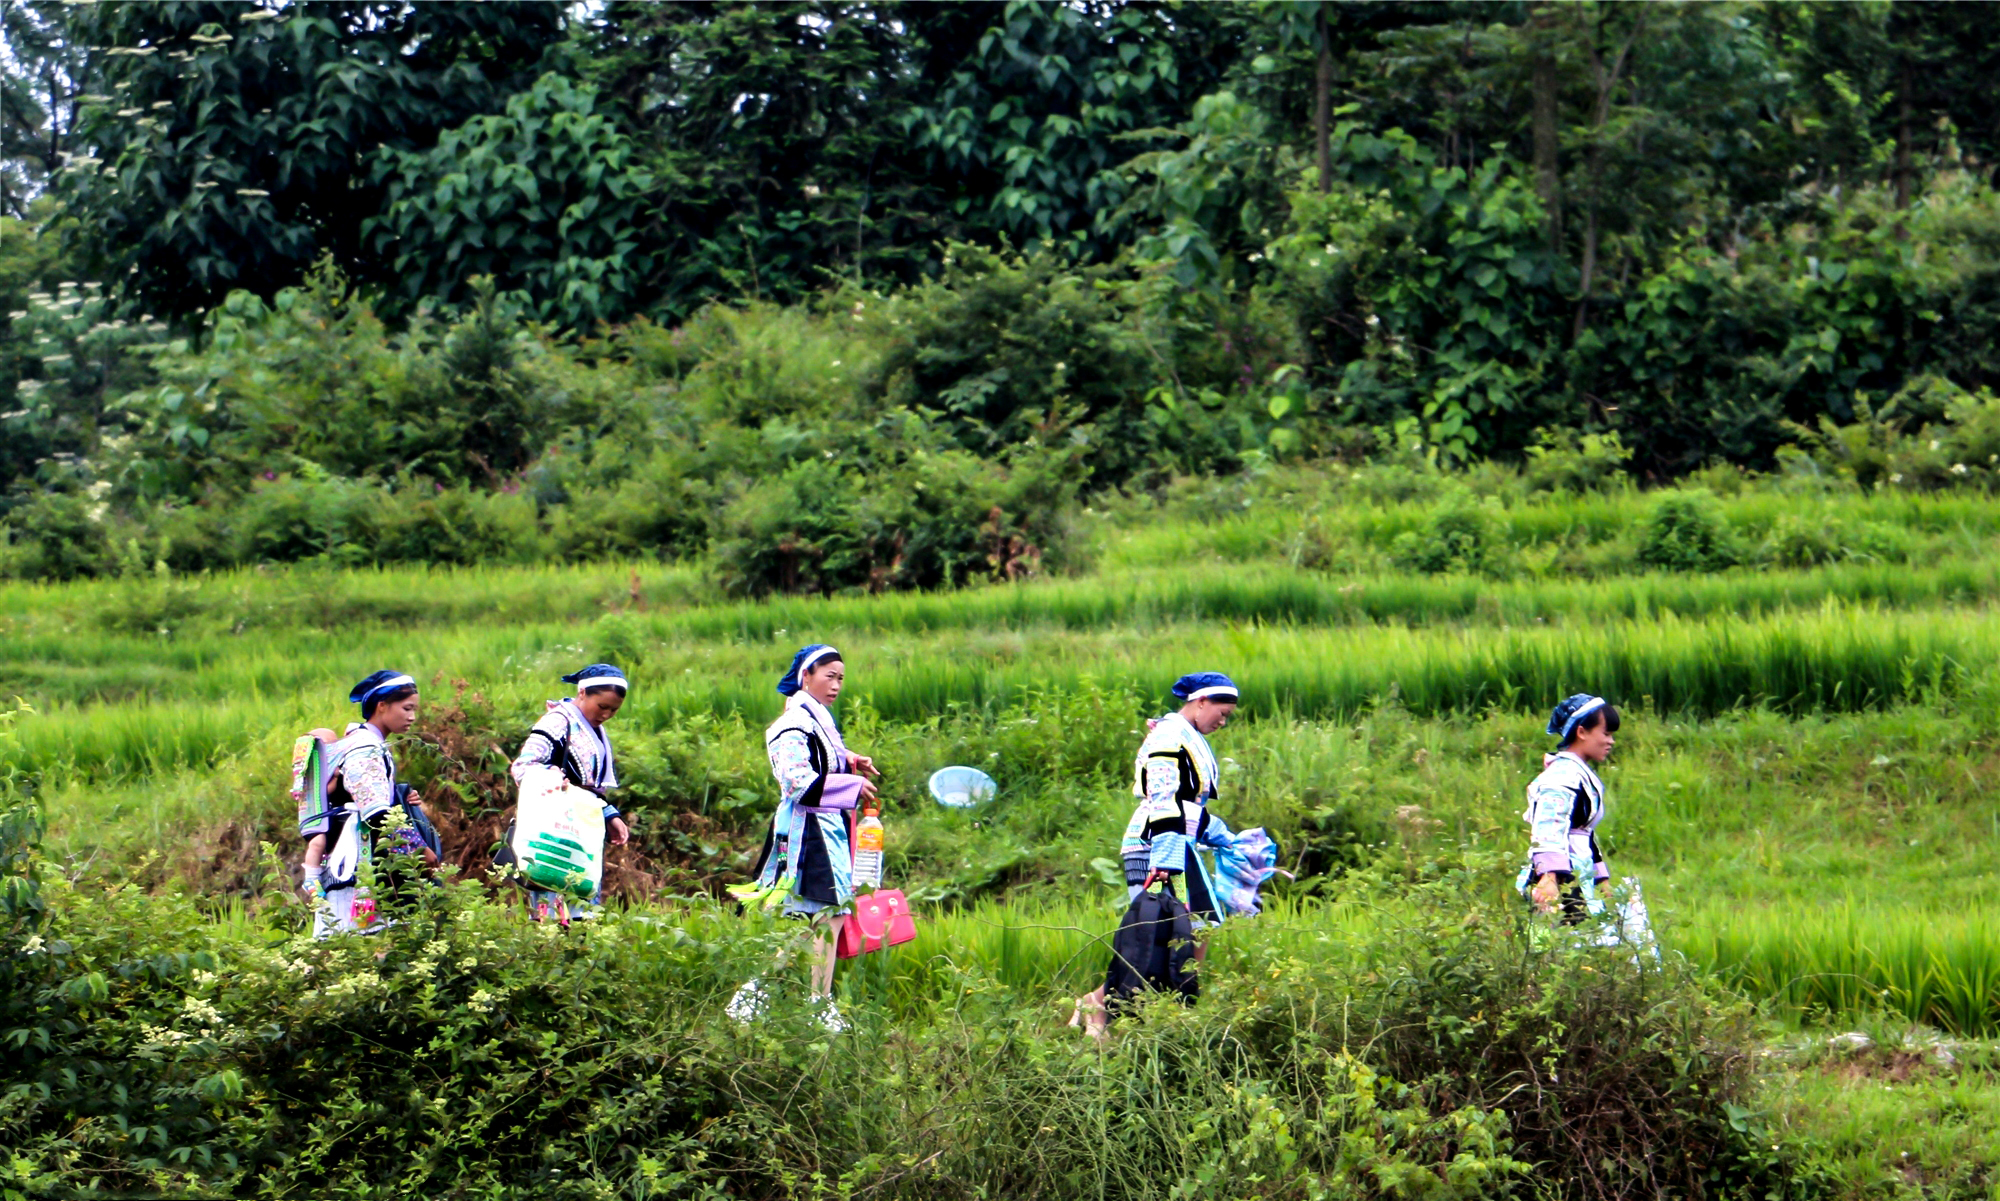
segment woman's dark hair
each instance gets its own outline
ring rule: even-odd
[[[1587,730],[1596,730],[1600,725],[1609,733],[1615,734],[1620,729],[1620,716],[1615,706],[1607,703],[1580,720],[1568,739],[1564,741],[1565,746],[1574,741],[1576,735]]]
[[[836,652],[818,660],[810,667],[801,674],[806,675],[814,674],[829,665],[843,662],[842,656]]]
[[[371,698],[362,705],[361,714],[364,721],[368,720],[377,706],[386,702],[392,703],[401,701],[418,695],[418,689],[410,684]]]
[[[584,696],[593,696],[608,691],[616,692],[621,697],[627,696],[627,689],[622,686],[607,684],[587,687],[583,691]]]

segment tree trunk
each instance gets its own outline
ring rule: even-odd
[[[1912,165],[1911,145],[1913,136],[1911,103],[1912,75],[1909,64],[1905,61],[1899,73],[1899,115],[1897,137],[1895,171],[1895,202],[1898,209],[1908,208],[1910,202]]]
[[[1327,0],[1323,0],[1316,15],[1316,28],[1318,47],[1315,100],[1315,132],[1317,156],[1318,187],[1321,194],[1329,193],[1331,185],[1331,164],[1330,135],[1333,63],[1326,9]]]
[[[1573,343],[1579,339],[1586,328],[1596,267],[1599,234],[1597,208],[1594,200],[1587,206],[1587,212],[1582,259],[1579,298],[1574,320],[1572,338]]]
[[[1536,188],[1545,208],[1546,234],[1551,253],[1560,253],[1562,230],[1559,154],[1559,78],[1555,58],[1549,43],[1552,37],[1552,20],[1546,12],[1537,13],[1532,24],[1532,111],[1531,120]]]
[[[1607,70],[1602,57],[1604,38],[1604,8],[1598,8],[1598,21],[1589,38],[1589,57],[1598,95],[1592,116],[1591,137],[1586,154],[1586,223],[1580,270],[1580,287],[1572,334],[1573,344],[1587,327],[1595,279],[1599,238],[1599,203],[1604,191],[1603,181],[1604,139],[1615,93],[1632,49],[1645,30],[1646,18],[1640,16]]]

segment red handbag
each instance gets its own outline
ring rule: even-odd
[[[842,925],[837,946],[837,957],[847,959],[911,941],[916,935],[913,917],[904,894],[899,890],[877,890],[854,899],[854,911]]]

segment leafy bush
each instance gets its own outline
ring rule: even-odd
[[[229,563],[288,562],[324,557],[337,562],[362,563],[374,557],[369,528],[375,519],[372,509],[388,502],[387,490],[343,478],[327,478],[322,474],[317,478],[282,477],[273,481],[257,481],[241,500],[226,511]]]
[[[231,294],[201,349],[172,348],[154,358],[162,383],[124,399],[139,427],[136,436],[101,449],[101,474],[150,497],[177,498],[241,493],[256,478],[292,472],[384,481],[416,473],[448,483],[472,481],[497,488],[532,459],[549,423],[586,416],[566,411],[560,383],[526,369],[533,341],[486,281],[475,281],[476,302],[467,317],[442,330],[422,319],[394,338],[331,265],[322,265],[301,289],[285,289],[269,304],[247,293]]]
[[[379,510],[372,553],[378,562],[426,562],[461,565],[536,562],[546,553],[533,501],[516,493],[434,488],[428,496],[422,487],[406,487],[390,495],[392,499]]]
[[[1517,904],[1497,905],[1486,868],[1458,869],[1392,894],[1379,877],[1351,877],[1337,904],[1231,924],[1215,935],[1200,1005],[1143,1004],[1079,1070],[1077,1036],[995,975],[940,954],[891,979],[849,969],[846,1037],[826,1034],[791,968],[771,966],[797,932],[705,909],[613,911],[569,931],[528,924],[472,884],[396,885],[393,858],[364,874],[395,923],[371,937],[306,939],[297,907],[213,918],[179,892],[156,895],[45,871],[35,848],[39,814],[12,794],[0,806],[0,1014],[14,1052],[0,1066],[8,1185],[24,1192],[592,1198],[822,1195],[827,1180],[872,1196],[1195,1198],[1314,1196],[1472,1198],[1522,1194],[1538,1175],[1581,1198],[1785,1189],[1792,1155],[1746,1114],[1748,1011],[1712,998],[1680,969],[1529,933]],[[770,997],[759,1021],[741,1027],[720,1013],[738,982],[760,973]],[[1393,909],[1396,921],[1355,927],[1352,915]]]
[[[1310,1033],[1278,1018],[1279,996],[1267,993],[1263,1020],[1249,1013],[1238,1018],[1253,1053],[1281,1055],[1272,1039],[1367,1037],[1369,1063],[1391,1078],[1414,1082],[1432,1111],[1507,1111],[1515,1158],[1559,1168],[1562,1195],[1591,1198],[1729,1193],[1746,1186],[1780,1187],[1786,1171],[1783,1156],[1743,1164],[1761,1132],[1745,1118],[1756,1033],[1755,1013],[1740,1002],[1715,999],[1687,968],[1643,959],[1630,947],[1599,947],[1546,930],[1517,903],[1500,910],[1465,901],[1495,867],[1469,859],[1427,882],[1399,890],[1398,916],[1357,943],[1352,961],[1322,960],[1291,968],[1292,989],[1314,992],[1320,971],[1368,978],[1330,1028]],[[1221,992],[1285,969],[1286,945],[1275,940],[1244,948]],[[1357,874],[1342,885],[1349,894],[1368,894],[1371,881]]]
[[[739,307],[709,305],[678,329],[639,326],[624,339],[638,361],[675,384],[677,402],[692,414],[753,429],[769,424],[815,423],[834,413],[856,417],[858,389],[873,371],[875,352],[869,330],[886,322],[878,296],[859,291],[828,296],[824,314],[804,305],[785,307],[753,302]]]
[[[105,505],[75,491],[49,492],[11,511],[3,525],[16,549],[12,572],[23,577],[65,580],[100,574],[108,563],[110,540],[102,518]]]
[[[1526,482],[1531,490],[1576,493],[1591,491],[1625,479],[1625,468],[1632,454],[1615,431],[1600,433],[1580,433],[1573,429],[1558,427],[1538,430],[1534,444],[1527,448]]]
[[[1094,484],[1118,484],[1148,466],[1159,438],[1146,413],[1145,397],[1162,381],[1152,360],[1110,296],[1106,268],[1072,266],[1047,247],[1022,256],[953,243],[941,278],[902,295],[886,309],[887,330],[882,357],[865,386],[868,395],[885,403],[933,413],[962,448],[994,458],[1011,446],[1075,442]]]
[[[1760,564],[1791,569],[1802,569],[1849,561],[1876,562],[1906,562],[1910,556],[1910,540],[1903,528],[1879,522],[1843,522],[1836,519],[1787,513],[1777,517],[1749,557]]]
[[[725,586],[737,594],[948,587],[980,579],[1021,579],[1062,567],[1073,551],[1068,523],[1077,488],[1071,452],[1020,452],[1002,464],[952,448],[908,450],[905,458],[862,468],[845,466],[837,456],[805,458],[778,477],[753,487],[724,511],[715,557]]]
[[[1770,565],[1793,569],[1815,567],[1834,562],[1847,556],[1846,548],[1842,545],[1840,529],[1823,521],[1794,514],[1783,514],[1773,525],[1760,550],[1759,558]]]
[[[1348,476],[1346,488],[1357,498],[1382,505],[1436,499],[1445,493],[1451,485],[1450,477],[1408,443],[1398,440],[1396,449],[1358,467]]]
[[[1698,491],[1676,491],[1662,494],[1653,506],[1642,535],[1638,555],[1639,561],[1651,568],[1668,571],[1699,572],[1720,570],[1735,564],[1739,555],[1725,516],[1720,513],[1711,495]]]
[[[1490,573],[1502,569],[1507,549],[1506,531],[1490,505],[1462,496],[1433,509],[1422,531],[1408,531],[1397,536],[1390,547],[1391,560],[1401,569],[1430,574],[1449,572]]]
[[[715,487],[687,463],[687,456],[661,449],[615,483],[581,486],[548,511],[549,536],[561,557],[572,561],[645,557],[675,559],[695,556],[708,548],[716,504]]]

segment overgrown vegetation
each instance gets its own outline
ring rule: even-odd
[[[1245,1170],[1265,1196],[1328,1188],[1353,1196],[1503,1196],[1526,1190],[1535,1169],[1564,1164],[1580,1197],[1784,1181],[1788,1160],[1730,1121],[1748,1083],[1744,1015],[1676,971],[1637,968],[1629,951],[1527,950],[1514,911],[1496,911],[1475,871],[1390,899],[1414,921],[1390,934],[1336,916],[1373,898],[1361,883],[1316,922],[1272,918],[1222,942],[1199,1010],[1154,1009],[1126,1023],[1113,1047],[1080,1053],[1009,980],[981,968],[971,947],[940,947],[916,978],[861,971],[852,1035],[829,1039],[796,998],[780,998],[757,1026],[741,1029],[717,1012],[737,984],[789,935],[705,909],[617,914],[568,933],[520,924],[469,884],[420,887],[389,904],[397,923],[377,938],[311,942],[296,908],[209,918],[186,897],[68,881],[34,856],[34,809],[16,800],[8,810],[8,1039],[23,1050],[7,1070],[8,1183],[20,1189],[285,1195],[308,1187],[351,1197],[472,1188],[497,1195],[784,1196],[863,1188],[889,1196],[1225,1197]]]
[[[534,960],[522,987],[582,987],[596,1017],[548,1012],[485,1038],[500,1074],[538,1064],[581,1090],[535,1137],[643,1192],[616,1164],[704,1152],[691,1177],[751,1195],[810,1194],[812,1172],[934,1194],[972,1181],[1115,1196],[1228,1189],[1193,1159],[1137,1183],[1105,1170],[1194,1127],[1104,1127],[1113,1099],[1180,1089],[1192,1107],[1158,1120],[1212,1122],[1272,1180],[1358,1181],[1363,1162],[1445,1178],[1464,1152],[1466,1196],[1535,1188],[1504,1161],[1610,1164],[1575,1176],[1613,1193],[1673,1186],[1859,1196],[1876,1177],[1859,1135],[1806,1120],[1797,1095],[1844,1107],[1808,1054],[1734,1059],[1779,1024],[1793,1040],[1917,1019],[1958,1049],[1996,1029],[1985,808],[1997,711],[1983,665],[2000,657],[1982,611],[2000,589],[1991,549],[2000,518],[1977,493],[1815,492],[1829,540],[1862,532],[1895,550],[1788,569],[1759,549],[1790,538],[1794,483],[1750,480],[1702,502],[1759,570],[1649,571],[1637,558],[1661,497],[1633,491],[1541,494],[1519,478],[1372,466],[1189,483],[1085,517],[1077,537],[1109,574],[936,593],[731,601],[699,565],[277,571],[0,585],[0,688],[31,699],[0,764],[48,805],[60,904],[109,941],[118,922],[162,920],[161,946],[219,954],[252,993],[276,983],[253,959],[289,920],[256,844],[284,841],[283,748],[298,729],[338,721],[338,678],[392,662],[424,679],[424,720],[399,752],[469,879],[479,878],[510,801],[498,768],[565,669],[611,657],[640,683],[614,728],[635,840],[611,859],[614,945],[540,943],[473,891],[448,891],[480,938]],[[854,1044],[817,1038],[791,1008],[746,1044],[715,1010],[770,951],[758,929],[667,898],[705,896],[741,875],[770,805],[758,733],[776,704],[769,677],[799,640],[836,635],[853,668],[842,721],[888,773],[889,873],[922,908],[920,943],[847,975],[847,1012],[894,1024],[898,1107],[934,1135],[923,1170],[851,1131],[890,1094],[812,1091],[774,1115],[764,1081],[839,1081]],[[1251,690],[1246,717],[1221,735],[1229,821],[1273,830],[1296,872],[1265,919],[1226,933],[1194,1015],[1158,1015],[1101,1065],[1060,1038],[1069,998],[1090,987],[1123,884],[1112,850],[1129,810],[1129,756],[1142,718],[1160,710],[1160,647],[1191,663],[1222,662]],[[1537,761],[1544,700],[1583,684],[1625,706],[1605,844],[1617,872],[1643,879],[1673,968],[1667,977],[1595,977],[1540,960],[1515,939],[1503,882],[1518,846],[1520,790]],[[1639,1123],[1557,1090],[1536,1110],[1504,1083],[1522,1044],[1585,1010],[1545,1009],[1519,973],[1548,970],[1583,988],[1559,1003],[1654,1015],[1591,1044],[1590,1095],[1624,1114],[1675,1110]],[[1398,572],[1397,550],[1464,505],[1482,513],[1482,571]],[[472,1126],[393,1106],[403,1163],[434,1164],[498,1102],[470,1092],[450,1103]],[[939,809],[921,791],[930,770],[980,762],[1001,782],[1000,799],[974,813]],[[1999,1157],[1968,1133],[1918,1144],[1940,1149],[1921,1169],[1971,1196]],[[1655,985],[1684,968],[1766,1004],[1761,1021]],[[1024,1149],[975,1155],[923,1114],[970,1113]],[[651,1049],[652,1061],[546,1053],[525,1043],[540,1032]],[[578,1134],[600,1086],[660,1107]],[[1718,1109],[1649,1092],[1685,1068],[1734,1097]],[[975,1064],[999,1073],[1038,1119],[961,1091]],[[176,1137],[234,1149],[229,1122],[196,1130],[196,1106],[161,1111]],[[659,1093],[650,1079],[713,1081],[698,1065],[726,1065],[734,1084]],[[1971,1105],[1983,1104],[1981,1067],[1939,1067]],[[671,1023],[623,1009],[628,993],[675,998]],[[186,988],[123,1009],[158,1028]],[[690,1108],[716,1119],[694,1145],[667,1132]],[[465,1172],[541,1172],[502,1149]],[[1337,550],[1313,568],[1290,562],[1307,533]],[[251,1087],[228,1112],[277,1122]],[[1697,1014],[1718,1021],[1715,1045],[1684,1041]],[[1647,1159],[1650,1131],[1696,1150]],[[472,1030],[475,971],[451,1026]],[[310,1124],[287,1125],[254,1127],[273,1146]],[[257,1004],[307,1004],[293,983]],[[99,1142],[121,1164],[158,1154]],[[415,996],[390,970],[379,998]],[[1378,1108],[1356,1109],[1364,1067]],[[1915,1096],[1943,1077],[1889,1082]],[[1833,890],[1854,916],[1827,924]],[[185,904],[233,913],[213,927]],[[1556,1111],[1601,1117],[1579,1133]]]
[[[1345,425],[1296,393],[1297,375],[1235,393],[1200,384],[1200,351],[1148,312],[1144,278],[1080,280],[1044,253],[1003,258],[965,247],[966,264],[938,284],[894,296],[844,291],[816,310],[714,308],[674,331],[642,323],[581,345],[551,340],[519,322],[489,288],[467,316],[388,331],[330,267],[268,307],[245,295],[231,301],[205,342],[156,345],[144,369],[156,382],[113,402],[99,389],[91,451],[42,463],[43,488],[12,495],[0,572],[27,578],[156,575],[266,562],[496,564],[641,558],[702,564],[737,594],[879,592],[1058,574],[1082,564],[1084,513],[1209,512],[1196,499],[1305,503],[1325,516],[1297,532],[1295,560],[1313,566],[1364,558],[1413,571],[1500,577],[1645,569],[1715,571],[1740,561],[1799,568],[1847,559],[1902,562],[1917,550],[1892,521],[1863,520],[1850,527],[1768,515],[1779,499],[1989,493],[2000,400],[1932,386],[1945,408],[1916,429],[1874,412],[1865,447],[1832,425],[1798,443],[1771,476],[1719,467],[1633,516],[1617,439],[1545,431],[1528,464],[1447,470],[1389,434]],[[1525,554],[1508,525],[1564,521],[1595,530],[1609,511],[1646,523],[1636,546],[1597,546],[1598,535]],[[1412,498],[1434,503],[1422,528],[1388,528],[1356,510]],[[1744,541],[1706,492],[1763,496]],[[1313,448],[1348,447],[1357,464],[1287,465]],[[1215,481],[1176,474],[1189,464],[1243,469]],[[16,417],[61,413],[84,385],[49,385],[69,398]]]
[[[24,58],[5,72],[25,154],[0,268],[3,571],[46,579],[319,559],[336,564],[572,562],[641,556],[702,562],[741,594],[930,588],[1056,571],[1074,562],[1073,515],[1112,492],[1161,494],[1178,478],[1254,473],[1273,463],[1373,463],[1381,496],[1442,495],[1439,465],[1576,497],[1634,480],[1727,491],[1734,467],[1840,489],[1989,492],[2000,452],[1991,333],[1999,232],[1979,47],[1995,40],[1980,6],[1733,8],[1386,9],[1373,18],[1307,7],[935,6],[895,17],[843,4],[684,9],[615,4],[584,19],[543,3],[466,16],[280,5],[256,12],[146,0],[105,11],[27,4],[8,16]],[[1481,549],[1478,511],[1454,502],[1401,561],[1419,571],[1511,572]],[[1762,547],[1667,537],[1647,562],[1829,561],[1841,548],[1794,528]],[[300,148],[285,130],[310,126],[348,149]]]

